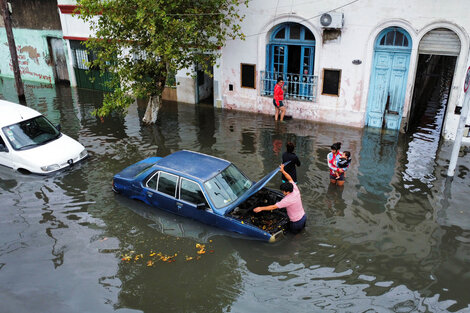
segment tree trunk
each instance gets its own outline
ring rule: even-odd
[[[161,105],[161,95],[154,95],[149,98],[149,101],[147,106],[146,111],[142,120],[145,124],[151,124],[156,123],[158,115],[159,110]]]

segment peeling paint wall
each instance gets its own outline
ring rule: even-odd
[[[51,84],[54,83],[54,75],[50,57],[47,39],[49,37],[62,38],[62,31],[44,30],[20,29],[13,29],[13,32],[17,49],[18,59],[22,80],[34,81]],[[5,32],[0,32],[0,58],[5,61],[0,63],[0,76],[13,78],[14,77],[7,38]]]
[[[12,10],[11,17],[14,37],[17,50],[19,65],[22,79],[28,81],[35,81],[43,83],[54,84],[54,65],[50,54],[48,42],[48,37],[56,38],[60,40],[63,38],[60,20],[57,8],[57,0],[16,0],[10,1]],[[0,34],[0,58],[5,61],[0,64],[0,76],[7,77],[14,77],[8,43],[3,23],[3,19],[0,19],[0,27],[2,27]],[[64,52],[66,47],[64,41]]]

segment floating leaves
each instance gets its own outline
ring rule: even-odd
[[[196,248],[200,250],[197,251],[197,254],[204,254],[206,253],[205,249],[205,245],[199,244],[200,243],[196,244]]]
[[[137,253],[134,251],[129,251],[128,253],[121,256],[121,261],[127,263],[140,263],[144,264],[148,267],[154,267],[157,262],[161,262],[170,263],[176,262],[176,259],[179,253],[169,254],[165,254],[161,252],[156,252],[152,250],[147,254],[149,255],[145,257],[143,253]],[[206,245],[198,243],[195,245],[196,249],[196,256],[190,256],[186,255],[184,259],[186,261],[192,261],[201,259],[201,255],[206,254]],[[214,253],[214,250],[209,250],[209,253]],[[208,241],[212,243],[212,240]]]
[[[177,253],[176,253],[173,255],[172,256],[168,255],[164,255],[159,252],[158,254],[157,252],[157,257],[158,255],[163,262],[167,262],[172,263],[170,262],[175,262],[175,258],[177,255]]]

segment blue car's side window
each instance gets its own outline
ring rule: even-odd
[[[159,176],[158,181],[157,191],[167,194],[173,197],[177,196],[176,195],[176,187],[178,179],[178,177],[174,175],[163,172],[160,172]]]
[[[205,199],[201,189],[199,185],[195,182],[186,179],[182,179],[181,183],[180,192],[180,199],[194,204],[196,205],[202,203],[207,204],[207,201]]]
[[[156,173],[148,180],[146,186],[147,184],[147,187],[151,189],[156,190],[158,179],[158,172]]]

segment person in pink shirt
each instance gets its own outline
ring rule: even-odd
[[[288,216],[290,221],[289,226],[289,230],[294,233],[298,233],[305,227],[306,221],[306,215],[302,205],[301,197],[300,192],[297,186],[294,182],[292,178],[284,169],[284,165],[282,163],[280,166],[280,171],[288,181],[280,185],[280,189],[284,195],[284,198],[280,201],[272,205],[254,208],[253,212],[258,213],[262,211],[268,211],[277,209],[282,208],[286,208]]]

